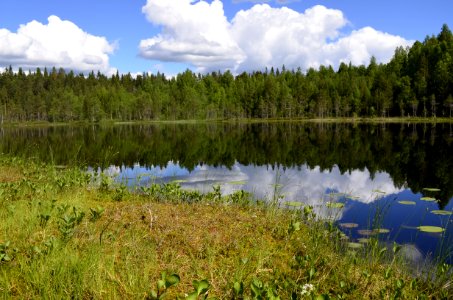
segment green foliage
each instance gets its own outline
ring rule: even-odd
[[[251,283],[250,287],[252,299],[261,300],[278,300],[281,298],[279,297],[278,297],[276,289],[271,285],[263,283],[263,282],[255,278]]]
[[[12,256],[10,252],[10,243],[11,242],[7,241],[1,244],[0,245],[0,263],[12,261]]]
[[[200,75],[188,70],[179,74],[174,78],[167,78],[162,74],[140,75],[134,78],[129,74],[116,74],[108,78],[104,75],[91,73],[87,76],[77,76],[62,69],[40,70],[26,75],[22,70],[16,74],[9,69],[0,74],[0,90],[1,120],[8,122],[36,121],[56,122],[79,121],[98,122],[104,120],[154,120],[260,118],[348,117],[367,116],[451,116],[453,108],[452,91],[453,84],[452,67],[453,40],[448,26],[444,25],[439,35],[429,37],[407,49],[397,48],[391,62],[379,65],[373,57],[368,67],[342,64],[336,72],[331,66],[321,66],[318,70],[310,69],[304,74],[299,70],[274,69],[241,74],[234,76],[229,72]]]
[[[105,209],[101,207],[96,207],[98,208],[90,208],[90,220],[91,222],[95,222],[95,221],[99,220],[105,210]]]
[[[60,218],[59,226],[59,230],[65,240],[71,237],[72,236],[77,225],[79,225],[83,219],[85,215],[84,211],[79,211],[76,207],[72,207],[72,211],[70,214],[66,214],[66,208],[59,210],[64,214]]]
[[[190,293],[189,294],[185,299],[188,300],[195,300],[199,299],[202,300],[208,299],[208,292],[210,287],[210,283],[205,279],[203,280],[198,280],[200,281],[195,280],[193,281],[193,285],[194,291]]]
[[[162,272],[161,275],[161,279],[158,280],[156,284],[156,290],[152,290],[148,296],[147,297],[148,300],[159,300],[164,299],[167,295],[167,289],[173,286],[175,286],[180,282],[180,278],[178,274],[173,274],[169,275],[168,276],[166,272]]]

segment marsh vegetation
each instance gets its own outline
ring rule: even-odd
[[[386,244],[371,236],[367,243],[350,243],[342,232],[330,221],[318,218],[311,207],[302,205],[291,209],[278,208],[247,193],[234,193],[225,197],[215,190],[205,194],[181,189],[178,183],[156,184],[132,190],[126,189],[103,176],[94,177],[78,168],[63,168],[41,163],[33,159],[25,160],[3,155],[0,160],[1,185],[0,264],[0,291],[5,298],[30,298],[45,297],[83,299],[88,298],[159,299],[164,293],[170,298],[204,299],[210,297],[241,299],[294,299],[319,297],[336,299],[353,298],[447,298],[452,295],[451,270],[447,264],[438,264],[415,276],[409,268],[398,244]]]

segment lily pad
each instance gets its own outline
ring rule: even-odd
[[[431,197],[421,197],[420,200],[425,201],[432,202],[437,201],[435,198]]]
[[[416,228],[420,231],[430,233],[441,233],[446,229],[436,226],[419,226]]]
[[[365,236],[370,236],[380,234],[385,234],[390,232],[390,230],[385,228],[381,228],[377,229],[371,229],[373,230],[368,229],[364,229],[358,230],[358,234]]]
[[[439,192],[442,191],[438,188],[423,188],[423,190],[431,192]]]
[[[363,244],[361,243],[354,242],[350,242],[347,244],[349,248],[356,249],[363,248]]]
[[[347,228],[349,229],[353,228],[357,228],[359,225],[356,223],[340,223],[339,226],[343,228]]]
[[[364,229],[360,229],[362,230],[358,230],[358,234],[365,236],[369,236],[377,234],[374,230]]]
[[[300,207],[304,205],[304,203],[295,201],[287,201],[289,202],[284,202],[285,205],[293,207]]]
[[[407,200],[401,200],[403,201],[398,201],[399,204],[406,205],[416,205],[416,202]]]
[[[434,210],[430,212],[437,215],[446,215],[448,216],[453,215],[453,212],[451,211],[438,210]]]
[[[184,183],[188,181],[186,180],[181,179],[179,180],[174,180],[170,182],[172,183]]]
[[[271,184],[269,185],[275,188],[281,188],[284,186],[281,184]]]
[[[375,193],[386,194],[386,192],[381,190],[375,189],[376,190],[371,191]]]
[[[326,205],[327,207],[332,208],[342,208],[346,205],[344,203],[338,202],[327,202]]]
[[[234,185],[244,185],[248,182],[244,181],[230,181],[232,182],[228,182],[229,184]]]

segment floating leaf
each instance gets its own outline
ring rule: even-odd
[[[363,230],[358,230],[358,234],[365,236],[369,236],[371,235],[378,234],[375,231],[366,229],[361,229]]]
[[[375,229],[371,230],[367,229],[358,230],[358,234],[365,236],[368,236],[380,234],[385,234],[390,232],[390,230],[388,229],[382,228],[378,228],[380,229]]]
[[[350,242],[347,244],[349,248],[356,249],[362,248],[363,246],[363,244],[361,243],[354,242]]]
[[[421,197],[420,200],[425,201],[432,202],[437,201],[435,198],[431,197]]]
[[[371,191],[375,193],[386,194],[386,192],[381,190],[376,189],[374,190]]]
[[[398,201],[399,204],[406,205],[416,205],[416,202],[407,200],[401,200],[403,201]]]
[[[346,205],[344,203],[336,202],[327,202],[326,205],[327,207],[332,208],[342,208]]]
[[[280,188],[284,186],[281,184],[271,184],[269,185],[275,188]]]
[[[235,185],[244,185],[248,182],[246,181],[232,181],[227,183],[230,183],[228,184]]]
[[[176,184],[180,183],[184,183],[188,181],[189,180],[185,180],[181,179],[179,180],[174,180],[170,182],[172,183],[176,183]]]
[[[349,228],[347,229],[356,228],[358,227],[358,224],[356,223],[340,223],[339,226],[343,228]]]
[[[416,228],[420,231],[430,233],[441,233],[445,230],[443,228],[436,226],[419,226]]]
[[[390,230],[388,229],[382,228],[378,228],[380,229],[374,229],[373,231],[378,234],[385,234],[390,232]]]
[[[431,192],[439,192],[442,191],[438,188],[423,188],[423,190]]]
[[[453,212],[451,211],[438,210],[434,210],[430,212],[437,215],[446,215],[448,216],[453,215]]]
[[[302,202],[294,201],[287,201],[289,202],[284,202],[285,205],[292,207],[300,207],[304,205]]]

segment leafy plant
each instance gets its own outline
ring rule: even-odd
[[[97,221],[102,215],[105,209],[101,207],[96,207],[98,208],[90,208],[90,221],[93,222]]]
[[[199,300],[197,299],[203,300],[208,299],[208,292],[210,287],[210,283],[205,279],[200,281],[194,280],[193,283],[194,291],[188,295],[185,299],[188,300]]]
[[[167,293],[167,289],[178,284],[180,281],[180,276],[176,274],[172,274],[168,276],[166,272],[162,272],[161,275],[161,279],[158,280],[156,286],[156,290],[152,290],[148,296],[147,299],[152,300],[158,300],[163,299],[166,297]]]
[[[12,256],[11,256],[9,248],[10,244],[9,240],[4,243],[0,244],[0,263],[4,262],[8,262],[12,260]]]
[[[101,173],[100,176],[99,190],[104,192],[109,191],[112,184],[113,184],[113,180],[112,177],[107,175],[103,173]]]
[[[233,285],[233,291],[235,298],[239,299],[243,299],[244,289],[244,285],[242,281],[240,282],[235,281]]]
[[[288,232],[290,234],[291,234],[297,231],[300,231],[301,227],[301,223],[299,221],[295,222],[297,221],[291,221],[289,225]]]
[[[239,190],[229,195],[229,197],[232,203],[235,204],[239,204],[245,206],[250,204],[251,194],[243,190]]]
[[[252,299],[261,300],[261,299],[274,300],[280,300],[280,298],[277,294],[276,289],[275,291],[274,287],[268,285],[255,278],[252,282],[250,286],[251,290]]]
[[[68,215],[66,214],[62,217],[60,217],[59,231],[63,236],[64,240],[70,237],[73,233],[76,226],[80,224],[86,214],[82,211],[78,211],[77,208],[73,207],[72,213]]]
[[[113,198],[116,201],[122,201],[126,195],[128,191],[127,188],[127,186],[123,184],[121,184],[115,188]]]

